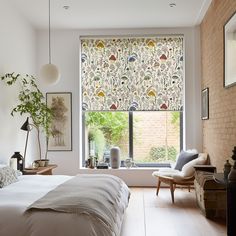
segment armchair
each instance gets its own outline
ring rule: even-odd
[[[168,185],[169,185],[171,194],[172,202],[173,204],[174,202],[174,193],[176,185],[183,185],[188,186],[190,192],[190,186],[194,184],[194,179],[195,171],[194,166],[197,165],[202,165],[206,164],[207,160],[207,154],[205,153],[199,153],[197,158],[194,159],[190,161],[183,165],[183,167],[179,170],[171,168],[166,168],[160,169],[157,171],[152,172],[152,176],[157,178],[157,186],[156,195],[158,195],[160,187],[162,182]]]

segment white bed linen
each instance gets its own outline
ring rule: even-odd
[[[24,214],[27,207],[53,189],[57,186],[73,177],[69,176],[55,175],[51,176],[35,175],[33,176],[20,176],[19,181],[4,188],[0,189],[0,235],[3,236],[73,236],[112,236],[111,232],[107,232],[105,228],[101,227],[98,222],[92,222],[90,218],[86,217],[86,215],[76,215],[68,213],[48,212],[39,211],[32,214]],[[117,226],[121,227],[123,216],[122,214],[121,216],[117,217]],[[127,192],[123,192],[121,202],[127,201]]]

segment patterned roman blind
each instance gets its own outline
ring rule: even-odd
[[[94,111],[109,111],[113,110],[126,111],[130,110],[149,111],[167,110],[176,111],[182,110],[183,104],[183,77],[184,73],[183,68],[183,36],[163,36],[161,37],[113,38],[99,38],[81,39],[81,64],[82,94],[83,110]]]

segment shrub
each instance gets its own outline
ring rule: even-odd
[[[167,149],[167,156],[166,153],[166,147],[164,146],[160,146],[158,147],[152,147],[150,150],[149,154],[148,159],[155,162],[171,161],[175,161],[177,153],[177,150],[172,146],[168,146]]]

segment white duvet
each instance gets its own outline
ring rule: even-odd
[[[55,175],[51,176],[37,175],[32,176],[20,176],[19,181],[8,186],[0,190],[0,236],[76,236],[111,236],[116,235],[111,231],[108,232],[106,228],[102,227],[101,223],[92,219],[88,216],[84,215],[76,215],[71,213],[67,213],[50,211],[37,211],[27,215],[25,212],[27,208],[36,201],[55,188],[59,185],[72,178],[71,176],[65,176]],[[127,206],[129,193],[126,185],[124,183],[124,188],[117,190],[120,197],[120,201],[116,207],[121,208]],[[123,213],[117,216],[116,227],[120,229],[123,217]]]

